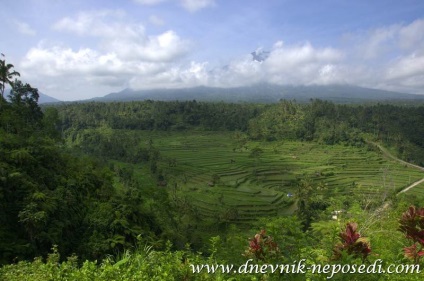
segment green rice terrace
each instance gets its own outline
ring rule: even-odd
[[[408,166],[386,156],[376,148],[365,146],[359,148],[341,145],[324,145],[312,142],[288,141],[261,142],[249,141],[241,145],[237,140],[234,133],[226,132],[159,132],[133,131],[134,134],[139,134],[144,143],[152,139],[156,148],[161,151],[161,159],[158,165],[167,180],[165,188],[172,189],[177,196],[190,202],[202,218],[213,218],[223,216],[230,221],[238,223],[254,221],[259,216],[270,216],[292,213],[296,208],[297,181],[305,178],[321,187],[328,197],[357,194],[365,197],[382,198],[386,194],[397,192],[424,177],[424,173],[418,169]],[[424,185],[422,184],[407,192],[423,194]]]
[[[424,182],[417,185],[411,189],[406,192],[406,193],[414,196],[421,199],[422,198],[424,198]]]

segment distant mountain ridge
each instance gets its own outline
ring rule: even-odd
[[[264,83],[251,86],[247,86],[231,88],[208,87],[202,86],[190,88],[170,89],[134,90],[128,88],[116,93],[112,93],[102,97],[91,99],[95,101],[128,101],[151,100],[167,101],[178,100],[182,101],[186,100],[209,101],[240,102],[255,102],[272,103],[284,99],[302,101],[306,101],[310,99],[319,99],[330,100],[334,102],[347,103],[352,103],[369,101],[408,100],[417,100],[424,101],[424,96],[376,89],[367,88],[349,85],[322,85],[300,86],[291,86]]]
[[[38,103],[41,104],[50,103],[61,102],[61,101],[57,99],[42,93],[39,93],[39,98]]]
[[[40,92],[38,92],[39,95],[38,104],[52,103],[61,102],[61,100],[59,100],[50,96],[47,95]],[[10,96],[10,91],[12,90],[8,89],[10,90],[6,90],[5,95],[6,100],[9,94]]]

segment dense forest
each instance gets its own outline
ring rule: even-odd
[[[114,188],[115,174],[108,166],[91,156],[75,155],[65,147],[60,135],[58,113],[55,108],[48,108],[43,113],[37,103],[38,90],[17,80],[13,84],[13,88],[7,100],[1,97],[0,104],[0,201],[2,212],[0,234],[1,264],[47,254],[56,243],[60,252],[66,256],[75,253],[84,258],[98,258],[117,249],[134,244],[139,234],[146,239],[157,239],[165,231],[161,226],[172,225],[172,222],[158,222],[167,218],[166,195],[157,190],[146,187],[142,189],[136,180],[125,176],[125,188],[119,191]],[[146,195],[151,200],[149,208],[142,203],[146,201]],[[126,173],[121,170],[116,173]]]
[[[270,141],[287,139],[305,141],[316,141],[327,144],[346,143],[353,145],[359,145],[365,141],[363,134],[365,133],[372,139],[394,147],[401,158],[420,165],[424,165],[424,141],[422,137],[424,133],[424,106],[406,107],[384,104],[380,104],[368,106],[358,105],[341,105],[326,101],[314,100],[307,104],[298,104],[292,101],[283,100],[276,104],[269,105],[251,104],[237,104],[198,102],[194,100],[168,102],[152,101],[120,103],[75,103],[57,106],[61,123],[61,129],[65,137],[75,141],[83,129],[104,128],[130,130],[145,130],[184,131],[196,130],[209,131],[238,131],[246,133],[251,139],[260,139]],[[118,147],[120,142],[112,146]]]
[[[283,216],[262,216],[243,224],[232,223],[238,211],[232,209],[207,224],[190,201],[177,192],[178,186],[169,184],[172,180],[165,169],[178,168],[177,159],[165,156],[157,132],[191,134],[195,132],[232,133],[232,152],[249,151],[246,157],[253,167],[253,178],[258,179],[265,152],[259,145],[250,149],[248,144],[296,142],[300,145],[312,143],[329,147],[337,145],[374,149],[371,143],[378,142],[389,148],[406,161],[424,166],[424,106],[408,107],[381,104],[370,106],[336,105],[328,101],[312,100],[307,105],[283,100],[275,104],[235,104],[188,101],[161,102],[153,101],[118,103],[76,103],[39,107],[38,90],[16,78],[19,74],[2,60],[2,68],[8,71],[2,78],[2,95],[0,99],[0,265],[0,279],[5,280],[288,280],[305,280],[305,274],[272,274],[192,273],[192,264],[243,264],[250,258],[258,264],[293,263],[302,259],[309,264],[371,264],[380,258],[386,264],[422,264],[424,210],[407,206],[420,201],[394,192],[375,202],[363,204],[345,196],[328,198],[324,186],[317,185],[306,178],[295,181],[297,192],[290,204],[298,204],[292,214]],[[349,280],[390,280],[393,274],[365,275],[357,273],[349,276]],[[328,213],[337,206],[343,208],[342,220],[328,220]],[[420,280],[421,275],[397,274],[395,280]],[[220,176],[213,173],[208,186],[220,185]],[[328,273],[307,276],[312,280],[326,280]],[[7,98],[3,96],[6,83],[13,88]],[[346,280],[341,273],[334,280]],[[313,172],[317,178],[324,176],[319,172]]]

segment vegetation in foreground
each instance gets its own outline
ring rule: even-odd
[[[301,261],[307,266],[328,265],[334,269],[343,264],[358,268],[362,265],[368,268],[374,264],[379,266],[375,270],[387,270],[391,264],[401,270],[405,270],[406,266],[422,265],[421,259],[423,243],[421,237],[421,226],[424,222],[424,210],[412,207],[408,209],[403,202],[371,213],[363,211],[357,206],[336,221],[322,221],[314,223],[308,231],[304,232],[300,221],[295,217],[284,217],[262,220],[257,224],[266,227],[249,238],[242,234],[233,232],[231,238],[224,242],[220,236],[213,237],[210,241],[210,254],[195,253],[188,247],[184,250],[171,250],[173,246],[168,243],[164,250],[158,251],[149,246],[140,244],[131,250],[126,250],[118,255],[94,261],[82,261],[73,255],[61,262],[57,247],[53,247],[52,251],[45,260],[38,258],[31,262],[23,261],[16,264],[3,266],[0,270],[1,280],[421,280],[424,273],[418,273],[410,266],[407,272],[397,273],[361,273],[355,272],[347,273],[324,271],[314,273],[310,270],[300,273],[260,272],[258,268],[264,265],[297,264]],[[221,266],[232,266],[241,272],[223,271]],[[207,272],[207,267],[218,266],[214,272]],[[355,214],[355,223],[348,216]]]

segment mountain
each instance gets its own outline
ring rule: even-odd
[[[44,93],[39,93],[39,98],[38,103],[41,104],[50,103],[61,102],[61,101],[57,99],[47,95],[43,94]]]
[[[39,95],[38,104],[52,103],[61,102],[61,101],[57,99],[47,95],[40,92],[38,92]],[[7,100],[10,93],[11,89],[5,91],[5,95],[4,95]]]
[[[174,89],[164,89],[138,90],[126,89],[120,92],[107,95],[99,100],[106,101],[121,101],[144,100],[160,100],[164,101],[175,100],[187,100],[210,101],[242,102],[277,102],[281,97],[278,90],[264,84],[265,85],[257,85],[249,87],[223,88],[199,86],[201,87]]]
[[[207,87],[203,86],[199,87],[176,89],[163,89],[141,90],[126,89],[120,92],[108,94],[107,96],[92,99],[96,101],[126,101],[149,100],[171,101],[172,100],[222,101],[229,102],[258,102],[269,103],[276,102],[283,99],[302,101],[307,101],[310,99],[319,99],[330,100],[337,103],[354,103],[372,101],[376,101],[415,100],[424,101],[424,96],[361,87],[349,85],[323,85],[295,86],[279,85],[264,83],[251,86],[229,88]]]

